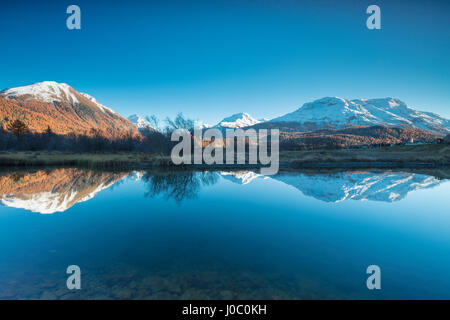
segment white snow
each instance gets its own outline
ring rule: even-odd
[[[311,123],[316,125],[317,129],[328,128],[334,128],[339,129],[351,126],[369,126],[376,125],[393,126],[415,128],[423,129],[445,134],[450,132],[450,120],[444,118],[432,113],[418,111],[409,107],[403,102],[397,99],[392,98],[372,99],[361,99],[349,100],[337,97],[327,97],[306,103],[300,108],[293,112],[269,121],[274,122],[294,122],[303,124],[307,124]]]
[[[52,191],[35,193],[33,194],[25,194],[18,196],[12,195],[3,195],[0,200],[3,205],[11,207],[20,208],[33,212],[37,212],[43,214],[52,214],[56,212],[64,212],[75,204],[81,202],[87,201],[93,198],[100,192],[114,185],[119,180],[112,180],[114,181],[105,182],[96,187],[92,192],[80,199],[76,200],[78,192],[77,190],[73,189],[66,193],[58,192],[54,192],[52,187]]]
[[[247,184],[259,177],[264,177],[272,180],[276,180],[296,188],[304,194],[326,202],[339,202],[347,200],[374,201],[392,202],[400,200],[406,197],[408,193],[422,189],[434,187],[448,180],[440,180],[434,177],[421,174],[402,172],[387,171],[383,172],[371,171],[363,171],[343,172],[328,174],[316,174],[294,173],[287,172],[272,176],[262,176],[250,170],[244,170],[240,171],[224,171],[220,172],[222,177],[233,182],[241,184]]]
[[[109,108],[101,104],[93,97],[88,94],[84,93],[79,93],[83,96],[92,102],[99,107],[102,112],[105,112],[105,110],[108,110],[109,112],[116,113],[116,112]]]
[[[74,104],[79,102],[76,96],[75,91],[68,85],[64,83],[59,83],[52,81],[45,81],[30,85],[8,89],[1,92],[0,93],[5,95],[9,98],[24,95],[29,95],[33,98],[39,101],[45,102],[62,101],[69,101]]]
[[[221,170],[220,175],[226,179],[239,184],[243,184],[244,185],[249,183],[255,179],[262,176],[263,175],[247,170],[241,170],[239,171],[222,171]]]
[[[238,113],[226,118],[225,118],[215,126],[213,127],[218,128],[241,128],[251,126],[263,122],[258,120],[257,120],[250,116],[249,114],[245,113]]]
[[[130,116],[129,115],[128,120],[131,122],[139,129],[144,129],[148,128],[153,129],[157,131],[157,129],[151,126],[149,122],[143,117],[137,114],[134,114]]]
[[[26,98],[44,102],[48,102],[53,103],[54,101],[67,102],[73,105],[80,104],[81,95],[94,103],[102,112],[108,111],[112,113],[117,114],[113,110],[101,104],[93,97],[85,93],[79,93],[67,84],[63,83],[58,83],[54,81],[45,81],[25,86],[8,89],[0,92],[0,93],[10,99],[21,96],[26,96]]]
[[[43,214],[52,214],[56,212],[62,212],[68,209],[71,205],[77,193],[76,191],[72,190],[70,193],[63,196],[59,193],[48,192],[44,192],[27,195],[20,198],[13,195],[7,195],[3,196],[1,200],[2,204],[6,206],[25,209],[26,210]]]
[[[360,172],[345,172],[330,174],[318,174],[314,175],[302,174],[284,174],[273,176],[274,179],[281,181],[298,189],[304,194],[326,202],[338,202],[351,199],[356,200],[367,200],[389,202],[397,201],[406,197],[408,193],[421,189],[433,187],[438,185],[443,181],[433,177],[421,174],[388,171],[382,172],[358,171]]]
[[[136,181],[140,181],[145,174],[145,171],[133,171],[128,177],[128,178],[133,180]]]
[[[151,125],[150,124],[150,123],[141,116],[136,114],[134,114],[128,117],[129,122],[130,121],[138,127],[136,128],[143,128]]]

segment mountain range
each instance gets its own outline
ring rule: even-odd
[[[42,132],[49,127],[57,134],[67,134],[72,132],[78,134],[89,134],[93,129],[105,136],[114,138],[129,134],[136,135],[140,131],[147,129],[155,130],[145,118],[135,114],[126,119],[111,109],[101,104],[93,97],[85,93],[78,92],[69,85],[52,81],[46,81],[26,86],[8,89],[0,91],[0,126],[4,128],[11,122],[17,119],[24,121],[32,131]],[[281,132],[316,132],[320,130],[341,130],[346,128],[379,126],[418,130],[437,136],[444,136],[450,133],[450,120],[433,113],[415,110],[400,100],[393,98],[371,99],[359,99],[351,100],[335,97],[328,97],[306,103],[295,111],[270,120],[258,120],[246,113],[237,113],[223,119],[214,126],[207,125],[200,121],[202,128],[214,127],[223,130],[241,128],[279,128]],[[337,132],[328,131],[329,135]]]
[[[405,103],[398,99],[391,98],[373,99],[361,99],[351,100],[335,97],[326,97],[305,104],[295,111],[273,119],[257,127],[281,127],[288,131],[306,132],[324,129],[341,129],[350,127],[367,126],[379,126],[394,127],[425,130],[437,135],[443,136],[450,133],[450,120],[444,118],[434,113],[419,111],[409,107]]]

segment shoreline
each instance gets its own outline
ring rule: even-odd
[[[280,151],[279,168],[375,168],[430,168],[450,166],[450,144],[430,144],[428,145],[398,146],[367,149],[308,150],[302,151]],[[142,153],[74,153],[50,151],[41,152],[27,151],[20,152],[0,152],[0,167],[41,167],[70,166],[90,168],[133,169],[167,168],[200,169],[258,169],[264,166],[260,164],[192,164],[174,165],[169,155],[162,155]]]

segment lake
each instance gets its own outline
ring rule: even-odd
[[[355,170],[283,171],[274,176],[262,176],[256,171],[140,171],[124,172],[96,171],[71,168],[26,169],[0,171],[0,299],[420,299],[425,298],[450,299],[450,169],[420,170]],[[368,265],[379,265],[381,272],[381,290],[369,290],[366,285]],[[81,290],[68,290],[66,269],[71,264],[81,268]]]

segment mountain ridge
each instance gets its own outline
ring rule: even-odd
[[[258,120],[257,120],[249,115],[249,114],[244,112],[240,112],[232,115],[223,119],[217,124],[213,127],[215,128],[222,129],[235,129],[247,127],[262,123],[262,121]]]
[[[351,100],[335,97],[324,97],[304,104],[296,110],[279,117],[270,120],[268,123],[274,124],[279,123],[284,124],[291,123],[301,131],[314,131],[322,129],[341,129],[353,126],[366,126],[381,125],[389,127],[413,128],[430,131],[440,136],[444,136],[450,132],[450,120],[444,118],[434,113],[419,111],[409,107],[403,101],[394,98],[358,99]]]
[[[93,97],[85,93],[81,93],[66,84],[52,81],[45,81],[26,86],[7,89],[0,92],[0,127],[6,128],[8,124],[16,120],[22,120],[32,132],[44,132],[49,126],[55,134],[68,134],[72,133],[83,135],[99,134],[106,137],[115,139],[128,135],[138,135],[138,130],[132,123],[111,109],[101,104]]]

